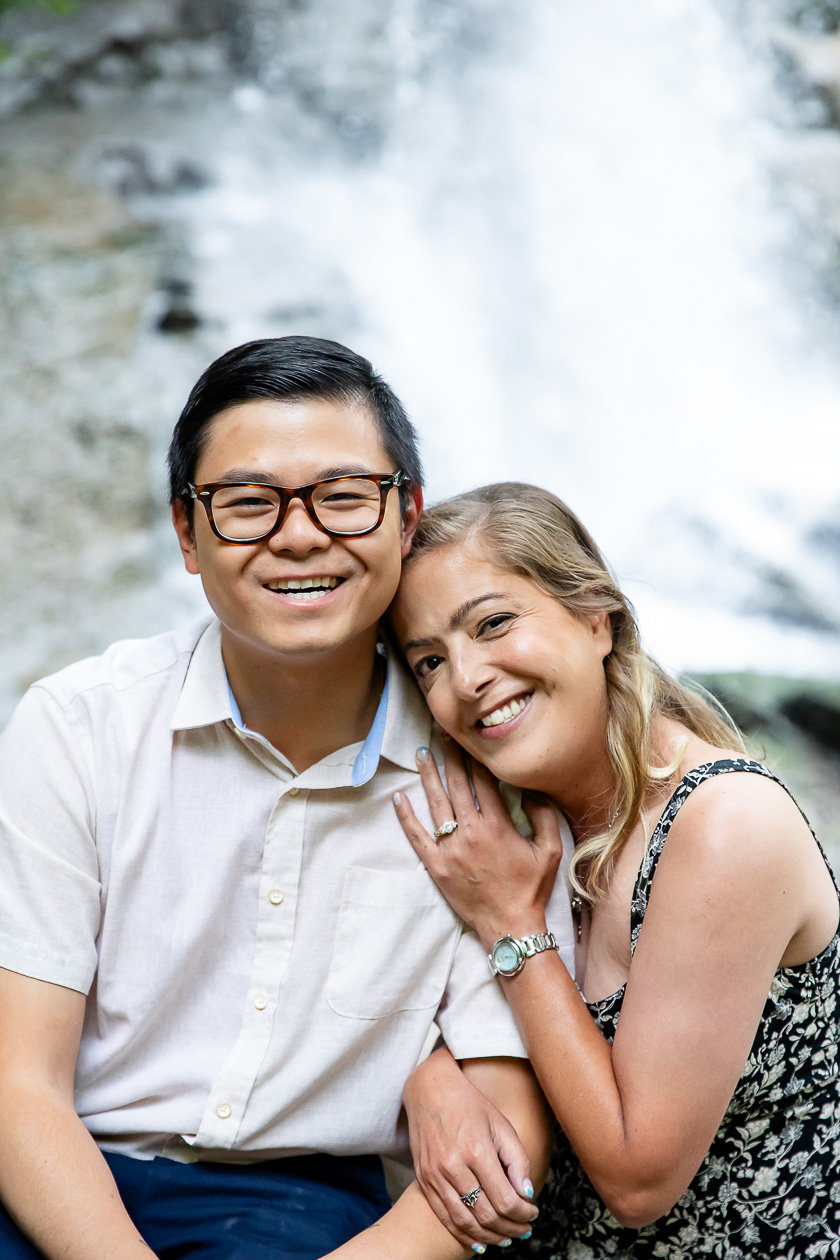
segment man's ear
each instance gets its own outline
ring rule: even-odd
[[[416,530],[423,507],[422,487],[412,484],[408,486],[409,502],[404,513],[401,536],[401,556],[404,560],[410,550],[414,534]]]
[[[185,505],[182,500],[178,498],[172,505],[172,520],[178,539],[187,572],[194,575],[199,575],[199,570],[194,533],[187,516]]]

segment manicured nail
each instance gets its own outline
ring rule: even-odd
[[[528,1199],[533,1199],[534,1195],[534,1188],[530,1179],[526,1179],[523,1184],[524,1193]]]
[[[425,763],[429,755],[429,748],[426,746],[419,746],[416,751],[416,759],[418,763]]]
[[[499,1248],[506,1248],[512,1245],[512,1239],[506,1239],[499,1244]]]
[[[395,792],[392,798],[394,805],[399,808],[403,803],[403,795],[399,792]]]
[[[479,1243],[475,1243],[471,1246],[473,1251],[479,1254],[484,1254],[486,1251],[486,1246]]]
[[[532,1237],[533,1231],[529,1229],[526,1232],[519,1236],[521,1240],[526,1240]]]

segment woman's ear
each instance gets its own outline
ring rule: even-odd
[[[406,507],[402,522],[401,541],[401,555],[404,560],[408,555],[423,507],[422,487],[411,484],[408,488],[409,502]]]
[[[589,620],[594,642],[602,660],[606,658],[612,650],[613,644],[612,628],[609,614],[603,611],[589,615]]]

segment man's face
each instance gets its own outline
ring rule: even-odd
[[[384,519],[376,532],[357,538],[336,539],[321,531],[309,517],[300,499],[292,500],[281,528],[269,540],[241,545],[222,541],[212,533],[204,508],[196,503],[192,531],[180,502],[173,509],[173,518],[188,572],[200,575],[208,600],[222,625],[225,650],[241,659],[287,661],[335,651],[364,636],[373,638],[376,625],[397,590],[402,559],[410,547],[420,504],[419,491],[402,521],[397,489],[388,492]],[[205,448],[195,469],[194,484],[228,480],[296,487],[341,474],[382,474],[396,471],[384,448],[374,420],[364,405],[311,399],[300,402],[253,400],[233,406],[210,421]],[[336,579],[328,593],[312,598],[282,590],[285,583],[307,579]]]

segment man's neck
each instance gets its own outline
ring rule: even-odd
[[[262,735],[280,751],[300,773],[338,749],[365,739],[375,716],[385,675],[376,648],[377,632],[374,626],[369,633],[331,653],[291,660],[265,656],[255,658],[222,631],[222,653],[229,682],[245,726]]]

